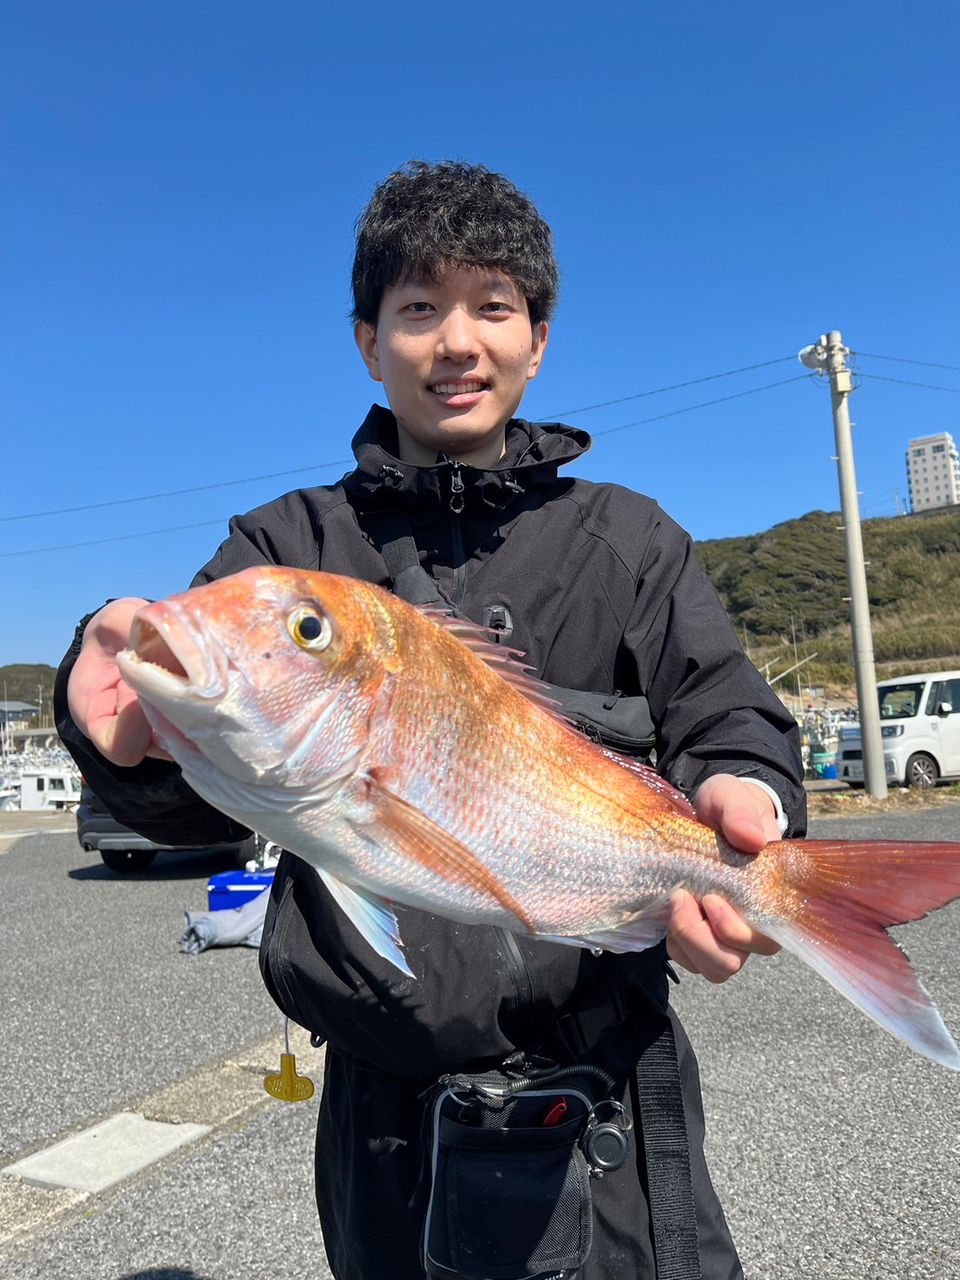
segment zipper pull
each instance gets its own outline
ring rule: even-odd
[[[454,460],[452,464],[450,509],[455,515],[463,512],[465,504],[464,494],[465,488],[460,471],[460,464]]]

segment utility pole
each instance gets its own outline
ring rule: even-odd
[[[869,609],[848,401],[853,389],[852,375],[843,358],[848,354],[839,331],[831,331],[800,353],[801,363],[830,379],[848,579],[856,681],[860,718],[865,787],[869,795],[883,800],[888,794],[886,780]]]

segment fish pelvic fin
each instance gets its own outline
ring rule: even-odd
[[[372,773],[367,782],[367,796],[374,810],[373,815],[363,821],[362,830],[382,842],[392,844],[408,857],[450,881],[465,884],[493,899],[517,918],[527,931],[533,932],[532,922],[522,906],[487,866],[466,846],[435,823],[423,812],[391,792]]]
[[[814,840],[768,845],[769,852],[782,848],[788,897],[794,902],[778,919],[758,921],[758,927],[805,962],[869,1016],[917,1052],[953,1070],[960,1070],[960,1052],[904,951],[886,932],[887,927],[917,920],[960,896],[960,843],[872,841],[861,845]]]
[[[318,875],[339,907],[375,952],[390,962],[404,975],[411,978],[415,977],[405,957],[396,917],[391,907],[386,901],[364,889],[348,885],[327,871],[317,868]]]

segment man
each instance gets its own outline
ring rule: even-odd
[[[196,585],[262,562],[323,569],[381,583],[415,600],[440,599],[521,649],[546,681],[627,713],[627,728],[652,715],[658,770],[693,798],[700,817],[748,853],[804,822],[797,729],[744,656],[685,535],[651,500],[615,486],[561,479],[556,470],[590,446],[585,432],[514,419],[525,388],[543,362],[558,280],[549,229],[529,200],[504,178],[475,165],[412,163],[382,182],[360,220],[353,276],[356,344],[372,378],[383,384],[390,411],[374,405],[353,443],[359,465],[336,485],[295,492],[233,521],[230,536],[194,581]],[[702,1159],[702,1116],[695,1062],[679,1024],[667,1017],[667,957],[715,982],[736,974],[750,953],[777,950],[718,897],[675,893],[667,946],[628,956],[596,955],[399,908],[397,920],[417,982],[405,981],[358,938],[307,864],[285,853],[277,871],[260,957],[265,981],[279,1007],[329,1045],[317,1147],[317,1193],[329,1262],[337,1280],[418,1280],[423,1215],[423,1093],[442,1073],[494,1067],[518,1051],[568,1063],[590,1053],[619,1079],[623,1106],[650,1130],[645,1044],[678,1041],[693,1204],[685,1217],[703,1280],[733,1280],[741,1271]],[[139,600],[114,601],[82,625],[58,679],[58,728],[86,775],[119,819],[169,842],[227,838],[240,830],[190,792],[171,763],[158,758],[145,717],[115,667]],[[666,1270],[673,1226],[662,1227],[660,1158],[648,1133],[627,1166],[592,1187],[593,1243],[581,1280],[622,1280]],[[602,713],[582,717],[602,737],[609,729]]]

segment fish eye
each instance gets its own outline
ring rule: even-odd
[[[316,609],[308,606],[301,606],[291,613],[287,621],[288,630],[295,643],[301,648],[313,652],[322,651],[328,647],[333,637],[332,627],[328,618]]]

